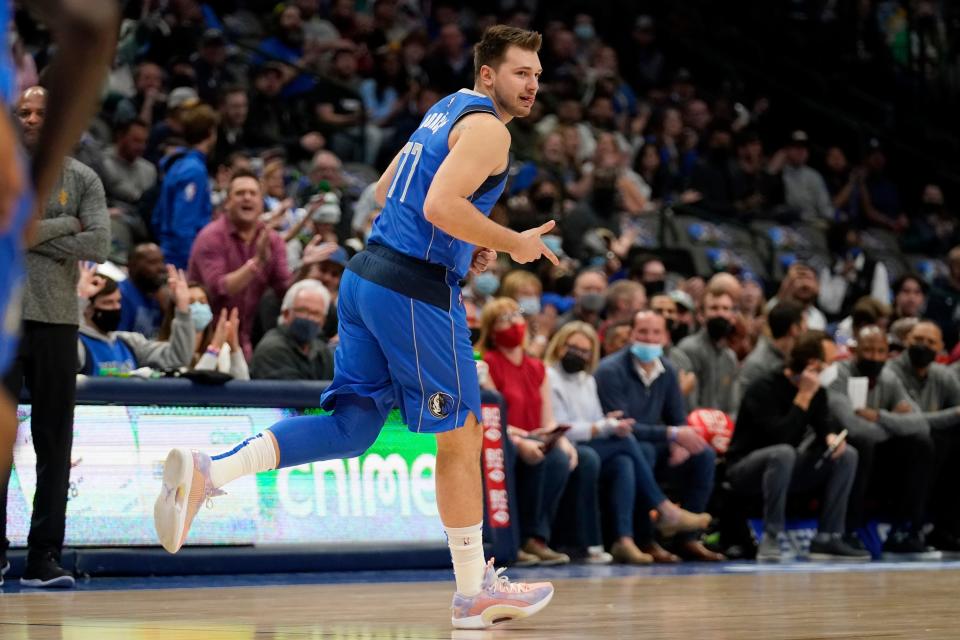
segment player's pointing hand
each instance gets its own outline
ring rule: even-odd
[[[540,226],[530,229],[519,234],[520,238],[516,246],[510,253],[512,259],[516,262],[522,264],[534,261],[542,256],[547,258],[555,265],[559,264],[558,257],[542,242],[542,236],[551,231],[555,225],[555,221],[551,220]]]

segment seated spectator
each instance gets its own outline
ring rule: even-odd
[[[630,278],[639,282],[644,286],[644,290],[648,297],[666,293],[666,268],[662,260],[652,255],[642,255],[634,259],[629,274]]]
[[[621,411],[623,416],[635,420],[634,435],[644,449],[648,458],[654,460],[657,476],[666,479],[679,492],[680,504],[693,513],[703,513],[713,489],[715,465],[715,454],[695,430],[687,425],[686,411],[674,367],[662,359],[662,349],[666,339],[666,326],[663,318],[651,312],[639,312],[635,318],[630,347],[605,358],[594,373],[603,412]],[[695,560],[716,561],[724,559],[722,555],[711,551],[691,534],[679,535],[677,550],[681,555]],[[645,531],[635,532],[641,540],[652,540],[652,532],[642,518]]]
[[[960,552],[960,504],[956,499],[956,488],[960,482],[960,394],[960,382],[950,369],[933,361],[943,349],[942,333],[935,323],[921,320],[906,337],[906,351],[889,362],[888,367],[899,377],[912,401],[917,405],[930,426],[934,445],[935,455],[931,478],[928,512],[933,520],[934,528],[927,541],[941,551]]]
[[[516,301],[520,311],[528,325],[530,338],[527,347],[528,353],[535,358],[541,357],[544,351],[558,319],[555,308],[545,311],[541,304],[543,286],[539,278],[531,272],[520,269],[514,269],[503,276],[499,292],[500,296],[510,298]]]
[[[248,120],[251,130],[255,132],[261,146],[281,146],[292,161],[310,157],[324,146],[325,138],[311,127],[312,118],[303,113],[299,102],[290,100],[282,96],[286,67],[279,63],[267,61],[256,68],[253,77],[253,90],[250,96]]]
[[[368,121],[361,94],[362,81],[358,74],[358,52],[353,44],[347,41],[334,51],[328,81],[318,88],[314,101],[318,121],[328,135],[331,149],[338,157],[347,161],[374,165],[384,134],[379,127]]]
[[[145,243],[136,246],[131,253],[128,262],[128,278],[119,284],[122,302],[120,322],[116,330],[140,333],[151,339],[155,338],[163,321],[163,313],[159,301],[159,294],[163,286],[167,283],[168,277],[163,254],[159,247],[153,243]]]
[[[601,335],[605,335],[607,328],[615,324],[623,322],[632,322],[637,313],[647,308],[648,301],[644,286],[632,280],[618,280],[608,287],[606,293],[606,318],[598,330]]]
[[[557,326],[561,327],[569,322],[578,321],[585,322],[595,328],[601,323],[600,315],[606,305],[607,277],[602,271],[587,269],[578,274],[574,281],[573,293],[574,305],[568,312],[560,316],[557,321]]]
[[[776,296],[767,302],[768,310],[783,300],[791,300],[796,302],[804,308],[804,316],[809,330],[825,330],[827,326],[827,319],[821,310],[816,307],[819,291],[819,284],[816,273],[812,267],[802,262],[794,262],[788,269]]]
[[[834,219],[834,207],[825,181],[820,173],[807,164],[809,157],[809,139],[806,132],[798,130],[792,133],[788,145],[770,161],[775,170],[782,165],[782,178],[784,186],[786,204],[799,212],[802,220],[825,226]]]
[[[888,176],[886,170],[886,153],[877,139],[871,139],[868,144],[868,149],[863,162],[866,174],[863,180],[864,187],[868,197],[863,199],[863,207],[865,216],[864,223],[888,229],[898,234],[902,233],[909,226],[909,221],[902,211],[898,187]]]
[[[937,256],[945,254],[960,242],[960,224],[958,224],[956,212],[946,209],[943,192],[938,184],[926,184],[921,195],[920,210],[911,217],[909,229],[900,240],[901,249],[906,253],[915,253],[931,256]]]
[[[891,324],[901,318],[922,318],[926,304],[926,300],[929,290],[929,286],[921,276],[910,272],[899,277],[892,285],[892,289],[894,297],[892,314],[890,319]]]
[[[269,146],[269,142],[257,130],[257,124],[249,121],[249,97],[245,88],[237,86],[232,86],[224,89],[219,97],[219,121],[216,146],[213,155],[213,164],[216,166],[224,163],[231,154]]]
[[[853,533],[866,525],[865,509],[868,492],[872,486],[877,496],[883,496],[882,504],[889,504],[888,516],[892,519],[893,527],[884,544],[884,552],[895,554],[923,554],[926,550],[922,531],[929,473],[934,461],[934,445],[928,424],[919,412],[896,375],[885,368],[888,352],[886,331],[876,326],[865,326],[856,335],[855,358],[838,364],[838,377],[828,389],[829,410],[849,433],[848,440],[857,450],[860,459],[848,506],[846,528],[850,546],[863,546]],[[868,384],[866,406],[854,409],[850,396],[849,380],[858,377],[867,378]]]
[[[278,327],[267,332],[254,351],[250,374],[255,379],[294,380],[331,380],[334,372],[332,352],[320,335],[330,304],[330,294],[324,286],[315,280],[307,279],[293,284],[284,295]]]
[[[698,333],[684,339],[676,348],[690,360],[690,371],[696,375],[697,385],[691,396],[690,407],[717,409],[732,416],[737,408],[734,402],[734,379],[738,366],[738,361],[728,342],[733,329],[734,309],[733,300],[729,294],[712,288],[704,294],[699,320],[703,326]]]
[[[787,301],[779,303],[771,309],[767,316],[765,333],[760,339],[756,347],[743,362],[736,375],[733,403],[739,408],[745,390],[757,379],[768,373],[782,370],[786,365],[786,358],[792,349],[798,337],[806,331],[805,321],[802,308],[796,303]]]
[[[890,351],[889,360],[898,356],[906,350],[906,343],[907,337],[914,327],[920,322],[920,318],[913,318],[908,317],[901,318],[891,323],[888,336],[889,350]]]
[[[834,346],[827,335],[818,331],[809,331],[800,337],[790,352],[785,369],[765,374],[746,389],[738,414],[735,430],[727,454],[727,477],[736,492],[763,495],[764,531],[757,554],[758,562],[778,562],[782,560],[781,543],[785,525],[786,500],[789,493],[814,489],[826,484],[819,529],[810,546],[811,558],[821,560],[870,560],[870,553],[847,545],[843,538],[848,499],[855,478],[858,456],[854,448],[839,440],[828,406],[826,390],[821,385],[822,372],[829,367],[833,357]],[[818,464],[830,446],[836,446],[825,463]]]
[[[835,333],[835,339],[838,344],[844,346],[855,346],[855,337],[863,327],[874,325],[878,326],[885,331],[889,325],[891,306],[870,296],[866,296],[857,300],[852,309],[851,315],[843,319],[837,326]]]
[[[706,153],[697,163],[693,170],[690,180],[690,188],[700,194],[702,198],[696,201],[695,206],[716,214],[729,214],[734,212],[734,202],[735,194],[733,189],[736,166],[732,155],[733,143],[731,131],[724,124],[714,123],[707,135]]]
[[[934,282],[928,300],[926,314],[928,318],[938,324],[943,334],[946,348],[951,350],[957,344],[960,337],[960,325],[957,321],[960,316],[960,244],[951,249],[947,256],[947,261],[949,272],[947,276],[937,278]]]
[[[697,305],[689,292],[679,289],[674,289],[669,295],[676,305],[676,321],[673,328],[669,330],[672,345],[676,345],[686,337],[696,331],[696,324],[695,313]],[[699,278],[689,279],[692,280],[699,280]],[[702,280],[699,281],[702,287]]]
[[[176,151],[160,164],[164,174],[159,195],[151,220],[151,226],[167,261],[179,268],[186,268],[190,254],[192,244],[198,233],[211,220],[212,208],[208,174],[206,162],[216,140],[217,115],[206,105],[201,105],[189,110],[183,117],[183,135],[188,148]]]
[[[172,325],[170,342],[149,340],[139,333],[117,331],[121,313],[121,293],[116,281],[100,276],[100,285],[88,280],[78,283],[78,290],[88,302],[82,313],[78,343],[78,373],[95,376],[124,375],[142,367],[167,370],[190,366],[194,345],[194,328],[190,313],[188,288],[185,279],[172,267],[168,267],[168,284],[175,302],[176,310]]]
[[[149,161],[157,165],[166,154],[169,147],[182,138],[184,132],[183,119],[186,114],[200,104],[196,91],[190,87],[180,86],[172,90],[167,98],[164,119],[152,121],[144,157]],[[150,121],[141,114],[141,118],[146,122]]]
[[[154,189],[157,181],[157,171],[155,166],[143,157],[146,147],[148,127],[142,120],[135,120],[114,126],[114,145],[108,149],[103,158],[101,176],[106,194],[108,206],[114,208],[113,217],[118,224],[113,224],[114,232],[114,245],[118,244],[118,235],[128,249],[132,238],[146,237],[147,231],[145,221],[140,217],[138,205],[144,194]]]
[[[669,295],[661,293],[653,296],[650,301],[650,310],[664,318],[667,331],[664,355],[676,369],[682,394],[689,404],[690,395],[696,387],[696,376],[691,372],[692,364],[688,356],[677,348],[672,339],[677,323],[678,305]]]
[[[578,467],[582,453],[564,436],[557,437],[554,446],[548,448],[537,436],[545,436],[556,429],[557,424],[553,415],[549,384],[543,362],[527,354],[524,349],[527,325],[516,301],[509,298],[498,298],[488,302],[482,311],[480,336],[478,346],[489,369],[489,375],[496,388],[503,396],[507,407],[508,435],[516,448],[519,459],[516,469],[522,546],[518,558],[519,563],[564,564],[569,562],[569,556],[555,551],[548,546],[558,504],[568,483],[576,482],[595,495],[599,472],[599,458],[591,449],[584,457],[589,468],[572,479],[572,474]],[[597,514],[583,513],[580,518],[595,518]]]
[[[613,517],[615,540],[610,550],[614,559],[621,563],[638,564],[675,559],[652,540],[647,540],[638,548],[634,539],[634,509],[640,509],[643,518],[651,508],[659,512],[658,527],[667,534],[682,530],[695,531],[706,527],[710,520],[709,514],[691,514],[669,500],[656,483],[650,464],[636,439],[632,435],[633,419],[624,419],[619,411],[604,414],[601,408],[595,379],[591,375],[598,363],[599,347],[597,334],[589,324],[574,321],[563,326],[551,340],[545,360],[556,420],[573,428],[566,434],[574,442],[586,444],[597,452],[601,466],[601,477],[612,487],[608,497],[609,509]],[[601,533],[597,530],[595,537],[599,542]]]
[[[632,323],[628,321],[622,321],[609,326],[606,330],[603,337],[602,354],[604,357],[610,355],[619,351],[629,344],[632,331]]]
[[[194,352],[190,368],[196,371],[218,371],[229,375],[236,380],[250,380],[247,364],[239,344],[239,319],[237,309],[230,311],[222,310],[216,323],[213,322],[213,314],[210,308],[206,291],[202,286],[192,283],[189,287],[190,303],[190,312],[196,334]],[[175,307],[172,299],[168,299],[163,322],[158,337],[158,341],[170,341],[172,322],[175,316]]]
[[[262,223],[263,200],[260,182],[253,173],[237,170],[230,182],[225,214],[203,228],[195,241],[190,258],[189,279],[205,286],[210,296],[211,307],[216,315],[222,308],[239,309],[240,329],[240,343],[246,357],[252,356],[251,329],[259,300],[267,289],[271,288],[279,295],[286,290],[290,277],[282,238]]]

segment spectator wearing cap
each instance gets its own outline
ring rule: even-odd
[[[960,505],[956,498],[956,489],[960,482],[960,391],[960,382],[950,369],[934,361],[943,348],[942,332],[934,322],[922,321],[915,325],[906,338],[906,351],[888,362],[885,368],[889,368],[899,377],[912,401],[916,404],[929,424],[934,442],[935,456],[928,510],[933,519],[934,529],[929,538],[930,544],[943,551],[960,551]]]
[[[224,214],[206,226],[198,235],[191,252],[189,272],[190,280],[204,285],[209,293],[211,306],[215,316],[224,308],[238,308],[240,324],[240,343],[247,359],[252,355],[251,332],[259,300],[268,288],[280,295],[287,289],[289,278],[284,243],[280,236],[265,226],[261,219],[263,212],[263,197],[260,182],[255,175],[247,171],[237,171],[231,179]]]
[[[691,372],[692,364],[688,356],[677,348],[672,338],[677,326],[678,306],[674,299],[667,294],[662,293],[653,296],[650,300],[650,310],[664,318],[666,329],[664,348],[664,355],[677,371],[678,382],[685,400],[689,402],[690,396],[696,385],[696,376]],[[686,332],[682,335],[686,338]]]
[[[886,553],[923,554],[925,549],[922,531],[928,482],[934,459],[934,444],[931,438],[929,425],[910,398],[897,376],[885,366],[888,356],[888,343],[885,329],[873,325],[862,328],[856,336],[855,358],[838,363],[838,376],[828,389],[829,410],[849,433],[848,440],[859,452],[857,473],[848,504],[846,531],[851,534],[866,524],[866,500],[870,486],[883,487],[884,502],[890,502],[890,515],[894,526],[883,545]],[[864,406],[854,406],[850,388],[851,378],[866,378],[868,387]]]
[[[691,395],[690,407],[717,409],[733,416],[738,409],[734,401],[734,381],[738,367],[738,360],[727,342],[732,332],[735,312],[733,298],[724,291],[711,288],[705,293],[699,315],[702,328],[697,333],[682,340],[677,348],[689,358],[691,365],[690,371],[696,375],[698,385]]]
[[[784,301],[774,306],[767,315],[764,335],[761,336],[757,345],[744,361],[736,375],[734,394],[734,406],[739,407],[745,391],[755,381],[767,373],[782,370],[785,366],[785,362],[798,337],[806,331],[806,324],[801,306],[794,302]]]
[[[834,220],[834,208],[825,182],[821,174],[807,164],[809,157],[809,139],[805,131],[798,130],[793,132],[787,145],[771,162],[774,167],[782,165],[782,177],[785,193],[785,201],[787,205],[797,210],[804,221],[824,224]]]
[[[175,303],[175,313],[168,341],[151,340],[136,332],[117,331],[121,315],[122,295],[116,282],[102,276],[94,276],[87,282],[82,280],[79,286],[88,303],[83,312],[77,345],[78,372],[90,376],[123,375],[142,367],[150,367],[161,371],[191,366],[194,351],[195,331],[191,316],[189,290],[186,282],[173,267],[168,267],[168,285]]]
[[[320,282],[312,279],[306,279],[292,285],[284,295],[277,327],[267,332],[254,351],[251,366],[252,379],[293,380],[330,380],[333,376],[333,355],[321,333],[330,305],[330,294]]]
[[[696,328],[696,321],[695,317],[696,305],[690,294],[680,289],[675,289],[669,293],[670,298],[676,303],[676,321],[674,327],[670,330],[671,344],[676,345],[686,337],[694,332]]]
[[[574,281],[573,293],[574,305],[568,312],[560,316],[557,321],[557,326],[560,327],[570,322],[577,321],[585,322],[595,328],[601,323],[600,315],[606,305],[607,275],[600,270],[588,269],[578,274]]]
[[[207,160],[216,143],[217,115],[208,105],[199,105],[186,112],[182,117],[184,139],[188,147],[176,150],[161,163],[161,169],[164,173],[159,196],[152,215],[152,228],[167,261],[178,268],[186,268],[192,244],[198,233],[211,219],[212,209]]]
[[[209,104],[216,105],[220,96],[222,89],[235,84],[242,79],[229,67],[228,62],[227,40],[222,31],[215,28],[208,28],[201,38],[198,53],[192,56],[192,60],[198,92],[200,99]]]
[[[163,120],[155,121],[151,126],[144,158],[155,164],[159,164],[167,152],[170,141],[180,139],[184,134],[183,118],[188,112],[199,104],[199,98],[196,91],[190,87],[177,87],[171,91],[166,101],[165,116]]]

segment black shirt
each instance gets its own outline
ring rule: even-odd
[[[774,371],[759,378],[747,388],[740,406],[735,429],[727,454],[728,463],[733,464],[755,450],[779,444],[788,444],[795,447],[799,446],[810,428],[818,435],[816,447],[825,447],[826,434],[837,432],[828,409],[826,391],[822,388],[818,389],[805,412],[793,402],[798,390],[781,371]]]

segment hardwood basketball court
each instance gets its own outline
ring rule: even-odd
[[[499,627],[493,631],[454,631],[448,621],[452,581],[438,581],[436,572],[426,576],[429,581],[175,588],[175,577],[144,580],[98,579],[82,583],[75,592],[42,592],[8,584],[0,597],[0,637],[4,640],[214,640],[327,638],[354,639],[532,639],[630,638],[764,640],[776,638],[805,639],[836,638],[960,638],[958,607],[960,567],[953,563],[937,566],[883,565],[852,569],[809,565],[771,569],[742,564],[685,575],[692,567],[672,572],[647,569],[609,568],[513,572],[517,575],[554,579],[558,591],[551,605],[537,617]],[[229,578],[201,578],[209,585],[231,584]],[[349,582],[350,573],[337,578]],[[255,585],[256,576],[245,579]]]

